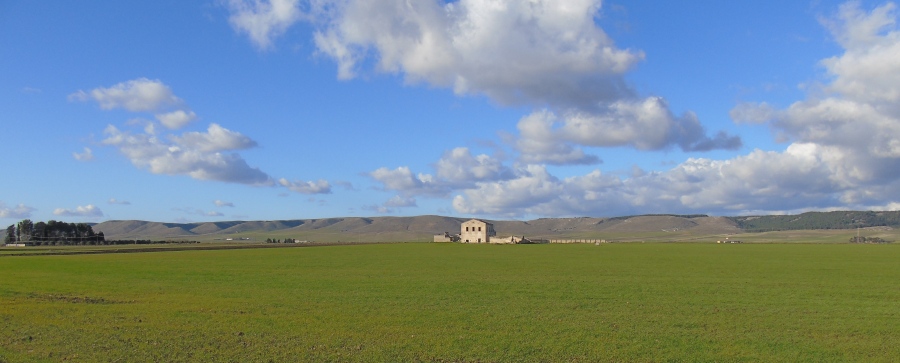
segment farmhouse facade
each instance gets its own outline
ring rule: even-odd
[[[497,237],[497,234],[492,223],[476,219],[472,219],[461,223],[459,234],[452,234],[445,232],[442,234],[435,234],[433,242],[479,243],[504,244],[535,243],[523,236]]]
[[[460,233],[460,242],[465,243],[490,243],[490,238],[496,235],[493,224],[477,219],[472,219],[462,223]]]

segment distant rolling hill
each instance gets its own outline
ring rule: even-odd
[[[445,232],[458,233],[460,224],[470,218],[460,218],[428,215],[411,217],[355,217],[270,221],[235,221],[188,223],[166,223],[130,220],[116,220],[104,222],[93,226],[94,231],[102,231],[107,239],[176,239],[207,240],[248,238],[255,240],[294,238],[315,241],[430,241],[433,235]],[[695,234],[724,234],[741,232],[735,222],[725,217],[660,215],[611,218],[545,218],[527,221],[485,220],[494,224],[498,236],[518,235],[533,238],[559,239],[572,238],[602,238],[630,234],[654,233]]]
[[[494,224],[499,238],[513,235],[549,239],[626,239],[638,240],[645,237],[666,240],[689,240],[694,237],[750,232],[797,230],[818,230],[900,226],[900,211],[835,211],[831,212],[812,212],[795,215],[745,216],[733,217],[711,217],[704,215],[647,215],[604,218],[544,218],[526,221],[485,220]],[[413,241],[431,241],[433,235],[445,232],[458,233],[460,224],[469,218],[427,215],[410,217],[355,217],[265,221],[233,221],[190,223],[165,223],[130,220],[107,221],[93,226],[94,231],[102,231],[107,239],[170,239],[202,241],[247,238],[254,241],[291,238],[303,240],[327,242],[342,241],[400,242]]]

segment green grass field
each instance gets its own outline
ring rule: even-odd
[[[526,245],[392,244],[249,250],[191,251],[93,255],[0,257],[0,362],[199,362],[203,361],[244,362],[346,361],[353,362],[563,362],[674,361],[763,362],[896,361],[900,348],[900,245],[800,244],[745,244],[739,245],[641,243],[593,245]]]

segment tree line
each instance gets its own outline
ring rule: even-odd
[[[277,239],[267,238],[265,243],[301,243],[306,242],[300,240],[291,238],[287,238],[282,240]]]
[[[47,222],[34,222],[29,219],[25,219],[6,228],[4,242],[8,244],[20,243],[38,245],[73,245],[96,244],[105,244],[106,242],[103,232],[95,233],[90,225],[83,223],[67,223],[59,221],[51,220]]]
[[[900,211],[835,211],[831,212],[809,212],[797,215],[742,216],[738,217],[727,217],[736,223],[738,227],[747,232],[758,232],[792,230],[843,229],[864,228],[869,227],[888,226],[893,227],[900,226]]]

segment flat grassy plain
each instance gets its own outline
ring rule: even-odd
[[[742,244],[738,245],[646,243],[587,245],[474,245],[409,243],[298,248],[165,252],[56,256],[0,256],[0,362],[197,362],[201,361],[244,362],[517,362],[724,361],[763,362],[896,361],[900,348],[900,245],[802,244]]]

